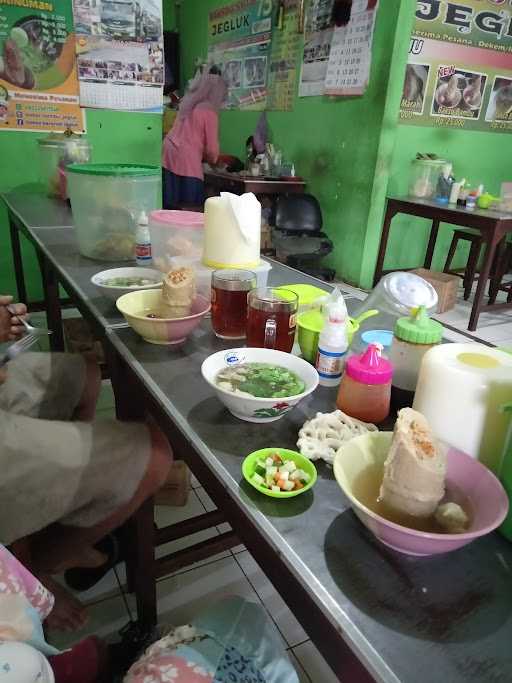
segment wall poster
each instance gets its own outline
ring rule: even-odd
[[[273,29],[269,62],[267,90],[267,110],[292,111],[294,103],[297,71],[296,64],[300,41],[300,35],[298,31],[298,22],[299,0],[284,0],[284,14],[282,27],[277,26]]]
[[[146,112],[161,112],[164,80],[164,68],[162,0],[73,0],[76,36],[76,47],[81,106],[87,107]]]
[[[512,0],[466,0],[459,2],[448,0],[422,0],[417,3],[416,21],[411,40],[399,118],[403,124],[454,128],[492,132],[512,132]]]
[[[209,12],[208,41],[208,61],[215,64],[221,69],[229,89],[227,109],[263,110],[266,108],[268,71],[269,65],[274,5],[273,0],[238,0],[238,1]]]
[[[338,96],[355,96],[363,94],[369,84],[372,55],[372,46],[377,10],[377,0],[353,0],[350,19],[347,24],[335,28],[332,40],[325,82],[324,94]]]
[[[332,13],[334,0],[311,0],[307,9],[305,23],[304,49],[299,88],[299,97],[324,95],[325,83],[334,29],[332,21]]]
[[[60,132],[70,128],[77,132],[84,131],[84,118],[79,106],[79,90],[76,70],[75,41],[71,3],[67,0],[0,0],[0,130],[8,130]]]

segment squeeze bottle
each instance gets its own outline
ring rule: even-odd
[[[135,252],[137,265],[144,266],[148,266],[152,264],[152,254],[150,234],[148,224],[149,223],[147,214],[143,211],[140,215],[138,220],[138,224],[136,232],[136,243]]]
[[[379,423],[386,419],[390,411],[391,384],[393,369],[391,362],[381,357],[382,348],[381,344],[370,344],[364,354],[349,357],[339,390],[337,400],[337,407],[343,412],[350,416],[368,423]]]
[[[328,318],[320,334],[316,363],[315,365],[319,375],[319,383],[323,386],[336,386],[340,383],[348,348],[347,325],[347,309],[343,298],[340,293],[340,297],[328,304]]]

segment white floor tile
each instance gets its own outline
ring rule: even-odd
[[[161,581],[157,585],[157,591],[159,622],[162,626],[182,625],[187,623],[205,607],[225,597],[236,595],[260,604],[258,596],[234,559],[231,556],[205,566],[201,566],[197,568]],[[285,642],[276,628],[275,633],[283,643],[283,648],[287,648]]]
[[[59,648],[65,648],[89,635],[93,634],[106,639],[116,640],[117,633],[128,623],[129,619],[125,606],[120,595],[92,605],[88,608],[89,620],[82,630],[71,633],[65,633],[50,631],[48,635],[49,642]]]
[[[191,486],[193,489],[198,488],[202,486],[201,484],[196,477],[192,474],[191,475]]]
[[[299,683],[313,683],[300,662],[293,652],[293,650],[289,650],[289,655],[293,665],[297,673],[299,679]]]
[[[289,646],[294,646],[308,639],[307,635],[284,601],[248,551],[236,555],[236,559],[242,568],[245,574],[254,588],[283,635]]]
[[[201,501],[207,513],[216,509],[215,504],[203,488],[198,488],[194,491]],[[222,534],[232,530],[231,524],[225,523],[217,527],[218,531]],[[234,554],[242,552],[246,550],[244,545],[240,544],[241,545],[236,546],[231,549]]]
[[[110,380],[103,380],[97,404],[97,410],[103,410],[115,407],[115,399]]]
[[[336,683],[340,680],[334,673],[312,642],[309,641],[293,648],[293,652],[308,675],[312,683]]]
[[[156,506],[155,511],[155,519],[158,526],[162,527],[182,521],[204,514],[205,510],[194,489],[189,494],[187,505],[183,507],[160,506]],[[214,527],[206,530],[161,546],[156,551],[156,556],[161,557],[167,554],[187,547],[196,543],[210,538],[219,534],[218,530]],[[195,564],[197,566],[230,556],[229,550],[202,561]],[[179,572],[186,571],[185,568]]]

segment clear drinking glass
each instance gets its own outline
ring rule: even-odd
[[[256,287],[257,281],[255,273],[245,270],[227,269],[214,271],[212,275],[212,325],[215,333],[219,338],[228,339],[243,339],[246,335],[247,313],[247,298],[248,292]]]
[[[249,347],[269,348],[291,353],[294,341],[298,304],[298,296],[290,290],[278,288],[258,288],[251,291],[248,296],[247,343]]]

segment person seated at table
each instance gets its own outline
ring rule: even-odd
[[[101,385],[101,375],[96,362],[77,354],[29,353],[20,355],[0,370],[0,542],[11,547],[16,556],[56,595],[56,606],[49,623],[52,628],[71,629],[80,627],[85,621],[84,607],[49,577],[71,568],[88,568],[101,566],[106,560],[105,555],[94,548],[95,544],[124,523],[165,482],[172,463],[172,450],[165,436],[154,423],[125,423],[112,419],[93,420]],[[15,340],[23,331],[18,318],[27,314],[24,304],[11,305],[12,297],[0,296],[0,343]]]
[[[218,114],[227,96],[227,86],[222,76],[212,70],[205,70],[184,97],[180,105],[178,115],[172,128],[164,139],[162,155],[163,179],[163,209],[176,209],[186,207],[202,207],[204,200],[204,176],[202,162],[206,161],[212,165],[216,164],[219,154],[218,124],[219,118]]]
[[[46,641],[42,625],[52,610],[54,597],[7,549],[0,545],[0,664],[3,683],[26,683],[31,680],[49,683],[94,683],[116,680],[129,670],[124,679],[124,683],[210,683],[221,680],[236,683],[298,683],[298,677],[283,649],[280,636],[262,607],[235,596],[224,598],[200,610],[189,625],[158,629],[163,636],[153,644],[140,656],[131,641],[107,646],[96,637],[90,636],[62,653]]]

